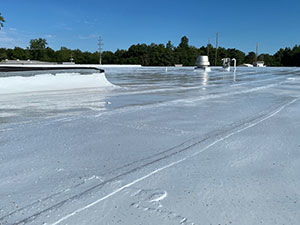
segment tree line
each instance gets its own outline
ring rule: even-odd
[[[180,43],[176,48],[169,40],[166,45],[162,44],[139,44],[133,45],[127,50],[118,50],[114,52],[108,51],[104,51],[102,54],[102,60],[103,64],[139,64],[145,66],[172,66],[175,64],[182,64],[185,66],[194,66],[197,56],[202,55],[208,55],[211,65],[221,65],[221,58],[236,58],[238,65],[245,63],[251,64],[257,60],[264,61],[266,66],[300,66],[300,45],[296,45],[292,48],[279,49],[274,55],[266,54],[261,54],[258,56],[253,52],[249,52],[247,55],[243,52],[234,48],[230,48],[226,49],[222,47],[216,49],[210,44],[198,48],[189,45],[187,36],[183,36]],[[79,49],[73,50],[63,47],[56,51],[48,47],[48,43],[44,38],[30,40],[30,46],[25,49],[16,46],[14,49],[4,48],[0,48],[0,61],[5,59],[14,60],[18,59],[23,60],[37,60],[51,62],[62,62],[73,61],[79,64],[97,64],[99,61],[99,52],[83,52]],[[5,21],[0,12],[0,31]],[[217,57],[215,57],[217,51]]]
[[[250,52],[246,55],[243,51],[233,48],[224,49],[223,47],[215,48],[211,45],[203,46],[199,48],[189,45],[188,37],[184,36],[178,46],[174,46],[169,40],[167,44],[136,44],[131,46],[126,50],[106,51],[102,52],[102,64],[139,64],[145,66],[174,66],[174,64],[182,64],[185,66],[194,66],[198,55],[209,55],[209,60],[212,65],[221,65],[221,59],[226,57],[231,58],[236,58],[238,65],[245,63],[249,63],[251,64],[256,61],[256,55],[254,52]],[[22,60],[37,60],[51,62],[68,62],[71,60],[78,64],[99,64],[99,52],[94,52],[82,51],[78,49],[74,50],[62,47],[58,50],[54,50],[49,47],[46,40],[42,38],[31,40],[29,47],[25,48],[16,47],[12,49],[8,48],[0,48],[0,60],[6,60],[4,59],[15,60],[17,59]],[[279,49],[274,55],[266,54],[260,54],[257,58],[260,61],[264,61],[267,66],[300,66],[300,46],[297,45],[292,48]],[[217,51],[217,60],[215,57],[216,49]]]

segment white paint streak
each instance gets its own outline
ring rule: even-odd
[[[274,116],[280,112],[289,105],[297,101],[300,98],[297,98],[285,104],[275,111],[266,117],[265,117],[260,120],[250,124],[247,126],[231,133],[215,141],[207,146],[201,150],[191,155],[194,156],[195,156],[211,147],[212,146],[226,139],[227,139],[232,136],[245,130],[255,126],[268,119]]]
[[[275,80],[282,79],[282,77],[277,77],[273,78],[260,80],[258,80],[247,82],[236,84],[231,85],[232,87],[246,85],[254,83],[260,83],[261,82]]]
[[[52,225],[56,225],[81,212],[107,199],[115,195],[125,189],[134,185],[139,182],[144,180],[164,170],[180,163],[201,153],[205,151],[216,144],[236,134],[255,126],[263,122],[264,121],[273,117],[283,110],[283,109],[297,101],[299,97],[285,104],[278,109],[267,116],[253,123],[251,123],[247,126],[231,133],[213,142],[202,149],[187,157],[171,163],[165,166],[155,170],[150,173],[123,186],[119,188],[107,195],[83,207],[78,209],[71,213],[63,217],[57,221],[53,223],[52,224]]]
[[[186,160],[186,158],[182,158],[184,159],[179,160],[160,168],[138,179],[134,180],[134,181],[123,186],[119,188],[107,195],[87,205],[86,206],[76,210],[73,212],[65,216],[59,220],[53,223],[52,224],[52,225],[56,225],[77,214],[80,212],[85,210],[101,202],[127,188],[132,186],[137,183],[155,174],[181,162]]]
[[[12,130],[12,128],[9,128],[5,129],[1,129],[0,132],[8,131]]]
[[[215,99],[225,97],[236,95],[245,94],[254,92],[259,91],[277,86],[282,84],[286,82],[287,81],[283,81],[278,83],[261,86],[249,89],[242,91],[236,91],[228,93],[213,94],[206,96],[194,97],[190,98],[173,100],[164,102],[156,103],[148,105],[138,106],[131,106],[124,108],[119,109],[109,112],[102,112],[94,116],[96,118],[101,117],[104,115],[111,115],[125,113],[142,110],[144,110],[161,107],[165,107],[170,105],[179,104],[194,104],[198,102],[207,100],[211,99]]]
[[[168,194],[167,193],[165,190],[164,194],[163,194],[160,196],[156,198],[149,201],[151,203],[160,201],[166,198]]]

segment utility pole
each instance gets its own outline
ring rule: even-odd
[[[101,66],[102,62],[102,54],[101,56],[102,50],[102,45],[103,45],[102,41],[103,41],[100,35],[99,37],[99,44],[98,42],[99,48],[99,63]]]
[[[74,59],[72,55],[72,51],[70,57],[70,62],[73,63]]]
[[[258,54],[258,41],[256,44],[256,50],[255,61],[257,64]]]
[[[218,38],[219,34],[217,31],[216,36],[216,46],[215,59],[215,67],[217,64],[217,58],[218,54],[217,56],[218,46]]]
[[[208,38],[207,51],[207,55],[209,59],[209,48],[210,42],[210,38]]]

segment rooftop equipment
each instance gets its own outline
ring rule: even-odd
[[[226,71],[230,71],[230,65],[231,59],[229,58],[223,58],[222,61],[222,66]]]
[[[208,56],[202,55],[204,56],[198,56],[197,58],[196,65],[197,65],[196,69],[202,69],[206,71],[206,72],[210,72],[211,70],[209,66],[210,66],[210,62],[209,61]]]

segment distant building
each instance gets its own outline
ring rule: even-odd
[[[265,67],[264,62],[265,61],[256,61],[258,62],[254,62],[253,65],[255,67]]]
[[[29,64],[38,64],[49,65],[66,64],[76,64],[73,62],[58,62],[60,63],[54,62],[48,62],[33,60],[18,60],[20,59],[15,60],[11,60],[5,59],[0,62],[0,64],[22,64],[20,65]]]
[[[239,66],[240,67],[253,67],[253,65],[251,64],[247,64],[245,63]]]
[[[3,64],[57,64],[55,63],[47,62],[32,60],[18,60],[20,59],[15,60],[11,60],[5,59],[6,60],[2,60],[0,63]]]

